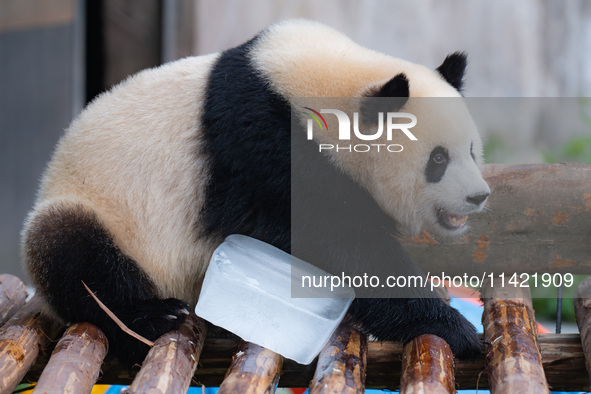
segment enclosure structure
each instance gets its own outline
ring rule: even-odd
[[[230,339],[207,337],[204,323],[194,314],[176,331],[164,335],[155,342],[143,364],[135,376],[107,356],[108,343],[101,330],[87,323],[76,323],[65,330],[41,313],[39,300],[35,296],[27,302],[24,286],[17,278],[2,274],[0,284],[0,393],[11,392],[20,381],[37,382],[36,391],[51,393],[66,391],[70,387],[77,392],[88,392],[99,377],[101,382],[131,384],[128,392],[179,393],[194,385],[219,386],[223,393],[248,393],[273,392],[277,385],[289,387],[309,387],[312,393],[362,393],[365,387],[399,389],[404,393],[453,393],[457,389],[490,388],[493,393],[517,392],[542,393],[550,390],[588,390],[590,382],[586,369],[591,371],[591,279],[583,281],[577,288],[575,308],[581,334],[538,334],[536,327],[529,288],[517,283],[498,286],[485,279],[481,290],[485,347],[480,358],[468,361],[455,360],[448,345],[440,338],[430,335],[421,336],[405,344],[371,342],[344,321],[320,354],[317,361],[308,366],[297,364],[259,346]],[[417,261],[434,261],[438,267],[451,275],[475,271],[486,266],[486,272],[510,274],[508,266],[518,273],[552,272],[558,274],[586,274],[591,266],[591,166],[574,164],[518,166],[487,165],[484,174],[492,190],[487,212],[471,219],[473,228],[470,234],[457,243],[440,245],[426,232],[403,243]]]

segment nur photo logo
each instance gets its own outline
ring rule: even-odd
[[[395,132],[403,132],[410,141],[418,141],[417,137],[409,130],[417,124],[417,120],[416,116],[410,113],[400,112],[377,112],[377,130],[370,133],[365,129],[363,133],[360,129],[360,120],[359,112],[353,112],[353,123],[349,116],[343,111],[335,109],[322,109],[319,111],[309,107],[302,107],[308,111],[303,112],[310,117],[307,121],[307,140],[313,140],[314,132],[314,124],[317,124],[321,132],[329,132],[328,124],[325,118],[322,114],[331,114],[337,116],[338,126],[338,138],[339,142],[344,142],[351,141],[352,137],[352,133],[358,140],[367,141],[376,141],[382,139],[385,131],[387,141],[392,141]],[[350,144],[333,144],[321,143],[319,146],[319,152],[332,150],[337,151],[359,152],[361,153],[373,151],[386,151],[392,153],[402,152],[404,148],[402,144],[372,143]]]

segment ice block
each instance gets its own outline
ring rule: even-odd
[[[308,364],[312,362],[343,318],[354,297],[354,292],[351,288],[325,289],[315,289],[315,298],[291,298],[292,280],[300,281],[301,274],[316,275],[329,275],[329,274],[266,243],[243,235],[230,235],[214,252],[205,276],[195,313],[199,316],[218,326],[222,327],[248,341],[267,348],[301,364]],[[295,274],[292,278],[292,268]]]

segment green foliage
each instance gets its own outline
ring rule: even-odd
[[[557,288],[553,287],[543,288],[545,287],[534,287],[534,282],[530,279],[530,288],[532,296],[532,301],[536,316],[537,319],[546,320],[555,320],[557,307],[557,296],[558,292]],[[587,277],[587,275],[574,275],[573,285],[570,287],[563,287],[562,318],[564,322],[575,322],[575,318],[573,302],[573,298],[576,287],[579,283]]]
[[[550,151],[543,152],[546,162],[550,163],[563,162],[574,162],[591,164],[591,136],[585,136],[583,137],[578,137],[574,138],[570,141],[562,146]]]
[[[485,163],[501,163],[505,162],[507,157],[512,154],[512,150],[499,135],[491,134],[483,144],[483,154]]]

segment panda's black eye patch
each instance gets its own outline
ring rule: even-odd
[[[440,146],[438,146],[431,151],[429,159],[425,170],[425,174],[427,182],[431,183],[435,183],[439,182],[445,173],[447,166],[449,163],[449,155],[446,149]]]

